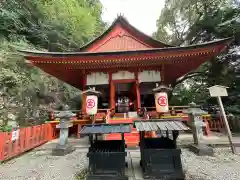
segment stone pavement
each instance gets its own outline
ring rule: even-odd
[[[128,167],[127,169],[126,167],[126,174],[128,175],[129,179],[130,180],[144,180],[142,170],[141,172],[140,161],[140,151],[138,150],[130,150],[128,153],[127,157]]]
[[[70,142],[74,144],[78,147],[74,152],[65,156],[52,156],[52,149],[56,144],[56,140],[47,143],[21,156],[8,161],[0,165],[0,179],[3,180],[74,180],[76,179],[75,175],[87,167],[88,163],[86,156],[87,148],[86,149],[87,143],[86,139],[82,139],[77,141],[71,138]]]
[[[222,133],[212,132],[210,136],[204,136],[202,140],[201,141],[206,144],[213,145],[211,146],[224,147],[228,147],[229,143],[227,135]],[[191,133],[181,133],[178,138],[177,141],[177,142],[180,146],[183,145],[188,145],[193,143],[193,137]],[[233,134],[233,142],[237,144],[240,144],[240,134]]]
[[[84,169],[88,166],[88,160],[85,153],[88,151],[88,138],[82,138],[80,139],[70,139],[69,142],[73,144],[76,148],[74,152],[65,156],[57,157],[51,155],[52,148],[56,146],[57,140],[51,141],[19,157],[15,158],[0,165],[0,179],[3,180],[76,180],[75,175]],[[187,175],[186,180],[205,180],[209,179],[214,180],[220,180],[224,179],[233,180],[239,180],[240,174],[240,156],[230,154],[230,148],[226,148],[224,149],[219,149],[215,150],[215,157],[199,157],[185,149],[182,149],[182,163]],[[128,168],[126,168],[127,175],[129,176],[129,180],[143,180],[141,170],[139,165],[140,157],[139,148],[134,150],[128,150],[128,154],[127,158],[128,164]],[[205,141],[213,144],[222,143],[228,144],[227,137],[216,134],[213,136],[203,141]],[[178,143],[181,145],[192,143],[192,138],[191,134],[181,134]],[[235,137],[235,142],[240,142],[239,137]]]

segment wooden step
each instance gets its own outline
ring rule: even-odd
[[[124,137],[125,143],[127,146],[128,147],[134,147],[138,146],[139,142],[139,134],[126,133],[125,135],[124,133]],[[121,134],[107,134],[109,135],[105,135],[105,140],[121,140]]]
[[[125,133],[124,136],[125,142],[127,146],[128,147],[134,147],[138,146],[139,142],[139,132],[135,129],[137,128],[132,128],[132,132],[130,133]],[[136,119],[132,118],[116,118],[108,120],[109,125],[110,124],[119,123],[131,123]],[[107,134],[109,135],[105,135],[105,139],[108,140],[121,140],[121,134]]]

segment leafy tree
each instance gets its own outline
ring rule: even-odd
[[[57,108],[65,103],[71,104],[73,109],[79,108],[79,102],[73,103],[79,95],[80,91],[66,84],[30,65],[26,63],[24,59],[15,49],[23,49],[61,51],[69,51],[74,50],[82,46],[82,45],[96,36],[105,28],[105,23],[101,20],[102,6],[99,0],[23,0],[4,0],[0,2],[0,66],[1,70],[0,79],[0,121],[7,122],[9,113],[15,115],[20,125],[26,125],[30,123],[39,123],[42,118],[45,120],[47,116],[47,111],[52,108]],[[31,116],[38,122],[28,121]],[[2,129],[6,129],[4,126]]]
[[[216,58],[210,60],[195,71],[187,74],[173,82],[172,87],[176,87],[173,92],[175,95],[171,101],[176,102],[177,95],[180,96],[187,96],[188,102],[195,101],[199,102],[204,98],[206,102],[208,96],[200,96],[198,95],[208,87],[217,84],[225,85],[229,86],[229,98],[225,98],[225,102],[228,106],[229,110],[233,108],[235,113],[239,112],[239,102],[236,97],[240,95],[239,72],[239,62],[240,57],[239,53],[240,33],[240,5],[238,1],[218,0],[165,0],[165,6],[157,22],[158,30],[153,35],[156,39],[164,40],[171,44],[180,45],[187,45],[200,43],[226,37],[233,37],[233,41],[227,53],[221,55]],[[186,101],[182,100],[177,104],[187,103]],[[202,89],[199,93],[199,83]],[[185,83],[188,85],[186,89]]]
[[[105,28],[105,24],[101,19],[102,8],[101,3],[97,0],[67,0],[69,1],[61,0],[27,0],[23,1],[19,0],[12,0],[8,1],[4,1],[0,2],[0,32],[4,37],[8,37],[12,35],[18,35],[25,36],[28,41],[38,47],[44,48],[53,51],[72,50],[79,47],[97,35]]]

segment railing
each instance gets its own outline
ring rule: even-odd
[[[10,159],[19,155],[25,152],[43,144],[49,141],[50,140],[57,138],[58,134],[57,135],[56,124],[48,123],[46,124],[29,127],[19,129],[19,136],[16,140],[12,140],[13,132],[10,133],[6,132],[0,132],[0,162],[3,161]],[[204,129],[205,135],[210,135],[212,130],[213,131],[220,131],[224,128],[224,124],[222,118],[212,119],[211,115],[202,115],[204,123],[205,122],[206,126]],[[239,120],[235,120],[234,124],[231,120],[229,123],[231,129],[234,129],[237,125],[240,129],[240,124]],[[105,121],[106,119],[106,123],[111,123],[110,121],[110,117],[111,111],[109,110],[103,110],[106,111],[106,115]],[[152,133],[151,136],[155,136]]]
[[[169,106],[169,109],[172,110],[184,110],[189,108],[191,106]],[[148,110],[156,110],[156,107],[144,107]]]
[[[19,134],[18,138],[14,139],[12,138],[13,136],[14,130],[10,133],[6,132],[0,132],[0,162],[10,159],[19,155],[25,152],[43,144],[53,139],[53,132],[51,124],[42,124],[44,125],[39,125],[30,127],[22,128],[19,129]]]
[[[221,116],[217,117],[219,118],[214,118],[214,119],[210,116],[212,115],[206,115],[202,117],[204,118],[203,119],[206,124],[205,132],[205,134],[210,134],[211,130],[212,131],[222,132],[225,128],[224,122]],[[227,116],[229,126],[231,130],[231,131],[236,132],[240,132],[240,120],[238,119],[232,119],[228,117]],[[206,131],[207,129],[208,131],[207,133]]]
[[[210,131],[220,131],[225,127],[224,124],[223,119],[222,121],[221,115],[219,118],[215,119],[210,118],[208,121],[210,129],[212,130]]]
[[[111,112],[112,111],[108,110],[107,111],[105,122],[108,123],[111,117],[110,118]]]
[[[70,111],[73,113],[76,113],[76,116],[73,116],[73,118],[87,120],[91,119],[90,118],[90,116],[85,113],[81,110],[67,110]],[[96,117],[97,119],[102,118],[104,118],[106,114],[108,111],[108,109],[98,109],[98,111],[96,115]],[[60,111],[49,111],[49,120],[52,121],[56,120],[54,113],[62,112]]]

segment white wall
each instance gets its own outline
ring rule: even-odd
[[[87,85],[98,85],[109,84],[109,75],[105,73],[99,72],[95,72],[97,73],[92,73],[87,75]]]
[[[117,72],[112,74],[112,79],[115,80],[130,79],[135,79],[135,77],[134,73],[126,71],[119,71]]]
[[[150,70],[152,71],[143,71],[138,73],[139,83],[144,82],[159,82],[161,81],[160,72],[161,71],[156,71]]]
[[[96,72],[87,75],[87,85],[98,85],[109,84],[109,75],[106,73],[100,72]],[[139,82],[161,82],[160,71],[152,71],[154,70],[146,71],[147,70],[138,73]],[[133,72],[123,71],[119,71],[112,74],[112,79],[114,80],[131,79],[135,79],[135,76]]]

